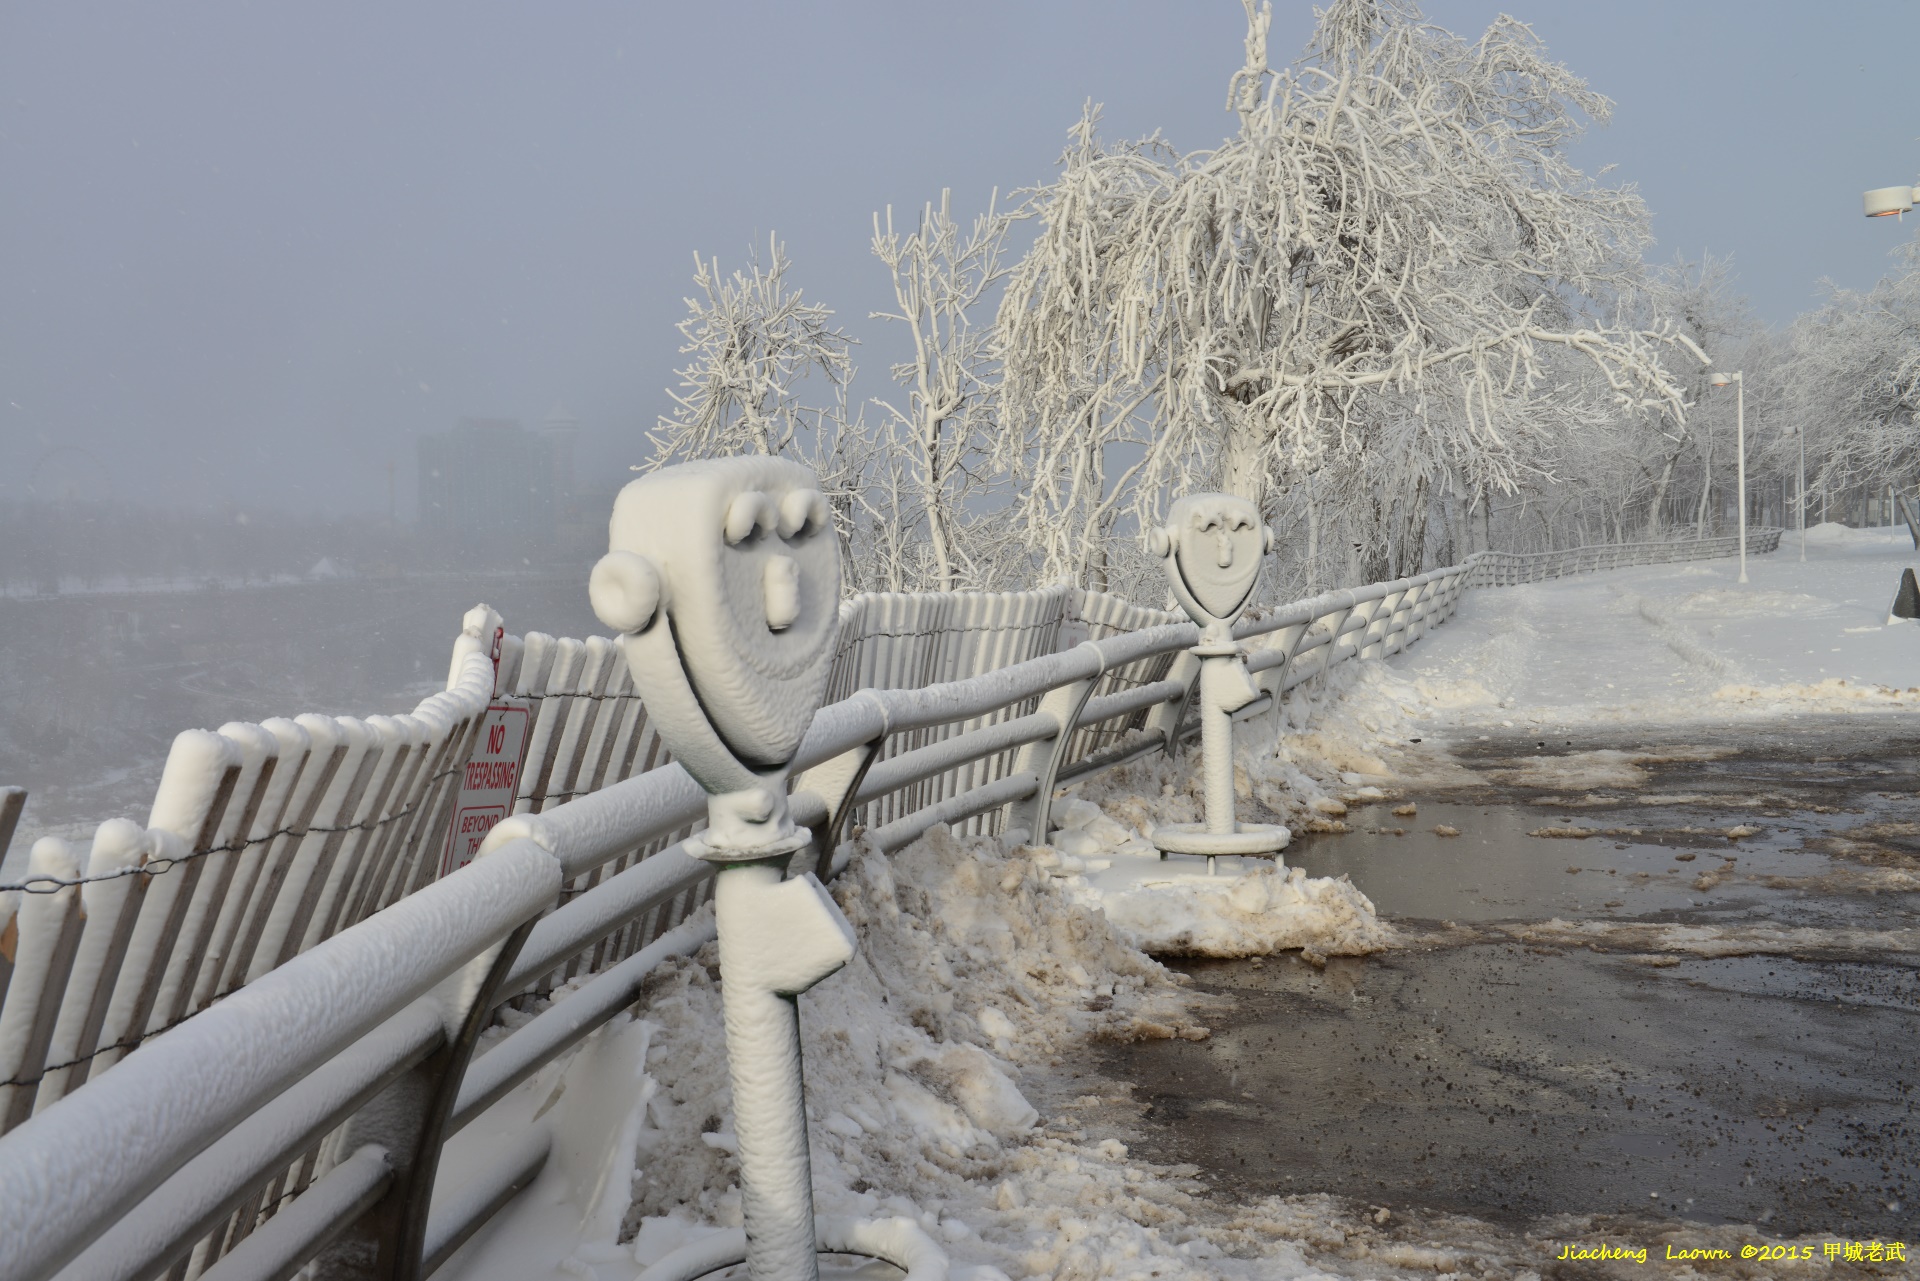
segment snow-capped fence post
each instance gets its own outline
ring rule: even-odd
[[[0,786],[0,861],[4,858],[24,808],[27,794],[25,789],[17,786]]]
[[[786,880],[792,856],[812,841],[788,812],[788,773],[823,694],[838,630],[840,558],[827,504],[810,471],[788,459],[736,456],[670,467],[629,484],[615,502],[609,552],[594,568],[589,588],[596,615],[617,632],[634,681],[673,755],[708,793],[708,827],[687,849],[718,866],[715,895],[724,1017],[739,1155],[746,1258],[755,1281],[814,1281],[818,1273],[797,997],[852,959],[854,933],[812,870]]]
[[[30,888],[9,925],[14,926],[12,998],[0,1012],[0,1082],[0,1124],[0,1133],[12,1128],[29,1115],[36,1090],[23,1079],[37,1075],[44,1062],[80,940],[85,917],[78,880],[79,868],[68,842],[55,837],[43,837],[32,846],[26,882],[54,888]]]
[[[0,787],[0,864],[4,863],[5,857],[24,807],[27,793],[23,787]],[[13,971],[12,948],[0,949],[0,1011],[4,1010],[7,992],[10,985]],[[4,933],[13,923],[12,916],[18,908],[0,897],[0,933]]]
[[[1215,855],[1270,854],[1282,849],[1291,837],[1287,829],[1278,825],[1236,823],[1231,715],[1259,697],[1232,629],[1246,607],[1265,554],[1272,548],[1273,535],[1250,500],[1223,494],[1201,494],[1179,499],[1170,508],[1168,524],[1151,532],[1152,552],[1161,557],[1174,596],[1201,630],[1200,643],[1189,651],[1199,659],[1205,822],[1201,824],[1164,824],[1153,830],[1152,841],[1164,853],[1206,854],[1211,872]]]

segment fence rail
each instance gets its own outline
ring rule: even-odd
[[[1508,586],[1554,579],[1577,573],[1594,572],[1634,566],[1723,558],[1739,554],[1740,536],[1725,535],[1702,539],[1591,545],[1562,550],[1530,553],[1482,552],[1470,559],[1476,565],[1470,586]],[[1776,551],[1783,531],[1774,527],[1750,529],[1747,533],[1747,549],[1749,556]]]
[[[705,815],[705,795],[661,747],[611,641],[502,636],[497,667],[485,643],[491,616],[476,610],[456,647],[449,688],[407,717],[341,720],[330,737],[315,717],[182,735],[148,828],[104,823],[84,875],[64,843],[37,842],[29,873],[49,879],[7,903],[0,1036],[8,1133],[0,1134],[0,1276],[15,1278],[279,1277],[316,1259],[318,1276],[424,1277],[539,1173],[552,1139],[537,1125],[488,1169],[450,1172],[434,1199],[445,1140],[634,1001],[650,971],[711,939],[710,868],[682,848]],[[1111,598],[1057,589],[1033,594],[860,597],[846,603],[830,693],[795,761],[794,818],[814,831],[823,876],[845,865],[854,823],[889,853],[942,822],[1045,839],[1057,785],[1171,747],[1184,733],[1197,671],[1192,624]],[[1486,562],[1280,605],[1238,626],[1260,696],[1237,716],[1259,715],[1289,689],[1350,658],[1392,655],[1450,616]],[[434,878],[457,772],[489,700],[521,696],[534,710],[514,809],[467,868]],[[477,1035],[511,1001],[533,1014],[475,1058]],[[541,1008],[536,998],[571,980],[569,1000]],[[283,756],[282,725],[305,730]],[[0,794],[0,830],[19,802]]]

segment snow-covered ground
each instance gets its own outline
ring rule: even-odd
[[[1779,552],[1748,558],[1749,583],[1739,584],[1737,561],[1719,560],[1622,570],[1469,593],[1456,617],[1390,665],[1409,678],[1426,709],[1456,721],[1546,725],[1597,722],[1720,721],[1814,711],[1897,710],[1920,707],[1920,622],[1888,620],[1903,568],[1920,564],[1905,528],[1856,530],[1829,524],[1808,530],[1806,560],[1800,561],[1797,535],[1785,535]]]

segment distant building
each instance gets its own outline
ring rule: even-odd
[[[419,526],[429,542],[479,560],[513,562],[547,554],[554,540],[559,509],[571,484],[572,419],[566,419],[560,431],[529,432],[515,419],[466,418],[448,432],[422,436],[419,441],[418,497]]]
[[[575,446],[580,424],[561,402],[556,402],[541,422],[540,432],[548,446],[551,465],[552,489],[557,520],[564,524],[569,520],[575,497]]]

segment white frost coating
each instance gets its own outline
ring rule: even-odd
[[[302,811],[305,800],[312,795],[323,769],[330,739],[317,739],[308,728],[289,718],[270,718],[259,726],[276,740],[279,760],[247,837],[254,844],[243,857],[223,906],[210,946],[209,959],[196,984],[193,999],[196,1004],[209,1000],[226,969],[229,955],[240,940],[241,923],[251,917],[250,905],[269,888],[266,883],[269,860],[278,857],[290,838],[282,835],[269,842],[266,838]]]
[[[86,1249],[63,1270],[61,1278],[84,1278],[88,1281],[140,1281],[150,1275],[151,1261],[179,1236],[182,1225],[200,1221],[258,1181],[258,1172],[331,1113],[347,1104],[370,1082],[429,1048],[441,1035],[440,1011],[428,1000],[414,1002],[300,1081],[297,1087],[270,1100],[186,1165],[176,1175],[86,1245]]]
[[[750,1270],[757,1281],[808,1281],[817,1274],[813,1239],[812,1167],[808,1147],[797,996],[844,966],[856,951],[853,930],[813,874],[782,882],[783,867],[776,861],[722,867],[715,892],[729,1076],[733,1087]]]
[[[470,670],[469,659],[478,658],[486,662],[489,672],[489,695],[493,692],[491,677],[492,662],[491,650],[496,634],[502,627],[501,615],[483,602],[470,609],[463,617],[461,633],[454,644],[446,686],[447,690],[465,693]]]
[[[18,931],[13,972],[4,1009],[0,1007],[0,1081],[18,1076],[46,986],[62,928],[80,890],[70,884],[53,893],[24,893],[14,921]],[[43,837],[32,846],[27,865],[28,880],[39,876],[71,881],[79,876],[77,863],[70,845],[57,837]],[[10,1107],[15,1086],[0,1086],[0,1114]]]
[[[239,748],[231,741],[208,730],[186,730],[176,736],[165,765],[146,826],[172,831],[190,843],[197,840],[225,770],[241,763]]]
[[[316,828],[333,827],[349,820],[341,811],[366,755],[375,742],[373,734],[360,719],[305,714],[295,719],[311,734],[317,755],[344,745],[345,751],[313,814],[312,826]],[[249,983],[278,964],[328,834],[311,830],[300,837],[286,858],[286,871],[250,963],[248,979]]]
[[[561,870],[548,853],[520,843],[488,856],[264,975],[195,1018],[148,1042],[113,1071],[0,1139],[0,1197],[11,1222],[36,1224],[33,1233],[0,1233],[0,1276],[35,1275],[63,1261],[179,1166],[277,1092],[551,903],[561,887]]]
[[[623,1015],[588,1037],[577,1049],[521,1086],[449,1143],[440,1166],[447,1174],[436,1187],[432,1222],[452,1220],[465,1207],[483,1199],[501,1170],[522,1163],[539,1131],[551,1131],[547,1158],[537,1178],[439,1275],[473,1281],[525,1281],[554,1274],[592,1277],[592,1264],[628,1257],[617,1239],[630,1198],[640,1134],[657,1084],[644,1070],[652,1026]]]
[[[483,853],[516,839],[530,839],[560,857],[571,877],[632,848],[636,841],[664,834],[705,814],[707,795],[676,761],[573,799],[541,814],[517,814],[499,822],[479,847]]]
[[[638,1143],[646,1108],[657,1086],[643,1070],[652,1027],[644,1022],[627,1021],[601,1031],[568,1068],[565,1105],[555,1126],[552,1166],[567,1184],[567,1199],[582,1212],[578,1228],[581,1243],[615,1247],[631,1193]]]
[[[890,1262],[904,1271],[903,1281],[949,1281],[949,1258],[916,1222],[900,1216],[876,1221],[820,1216],[816,1221],[816,1236],[821,1252],[854,1254]],[[637,1281],[692,1281],[718,1269],[747,1260],[745,1232],[731,1231],[705,1236],[662,1257],[641,1272]],[[972,1281],[986,1281],[984,1274],[998,1275],[994,1269],[970,1269]]]
[[[1272,533],[1261,523],[1258,506],[1246,499],[1224,494],[1199,494],[1179,499],[1170,506],[1168,524],[1151,532],[1152,550],[1160,556],[1172,594],[1201,629],[1201,643],[1191,651],[1200,660],[1199,711],[1201,721],[1205,804],[1205,824],[1166,824],[1154,829],[1153,840],[1164,851],[1212,856],[1266,853],[1282,850],[1291,838],[1287,828],[1265,824],[1238,824],[1235,812],[1232,714],[1260,697],[1232,634],[1257,580],[1264,555],[1272,548]]]
[[[689,954],[715,939],[715,927],[710,913],[704,908],[633,955],[598,974],[477,1057],[463,1076],[448,1124],[456,1132],[493,1104],[495,1092],[504,1090],[530,1066],[548,1062],[579,1038],[582,1029],[616,1017],[635,1000],[648,976],[668,958]]]
[[[47,1054],[48,1064],[66,1064],[75,1059],[83,1027],[99,986],[108,950],[119,928],[121,915],[135,886],[135,876],[113,874],[143,863],[154,846],[147,833],[129,819],[106,820],[96,830],[85,872],[90,882],[80,889],[88,923],[69,974],[66,993]],[[44,1110],[65,1093],[73,1068],[59,1067],[48,1070],[35,1097],[35,1111]]]
[[[346,880],[360,867],[356,852],[378,844],[379,834],[370,825],[379,818],[378,807],[391,808],[398,799],[391,789],[421,777],[420,744],[415,737],[419,719],[372,715],[361,722],[370,740],[365,751],[377,761],[351,814],[341,816],[328,826],[364,825],[361,830],[318,837],[321,847],[330,841],[337,847],[303,932],[300,949],[311,947],[325,936],[336,899],[351,889]]]
[[[338,1164],[301,1194],[292,1206],[283,1209],[200,1276],[206,1281],[240,1281],[266,1275],[285,1275],[296,1270],[306,1257],[303,1246],[321,1227],[344,1215],[359,1198],[377,1187],[389,1176],[390,1164],[387,1150],[374,1144],[364,1145]]]
[[[209,843],[215,852],[202,856],[196,884],[179,928],[155,1002],[152,1025],[163,1026],[173,1018],[182,985],[192,980],[187,967],[201,961],[195,950],[208,928],[207,913],[216,912],[225,895],[232,862],[241,855],[221,847],[230,843],[247,814],[247,802],[257,787],[260,772],[277,753],[277,741],[260,727],[244,722],[229,722],[217,732],[231,745],[240,767],[229,800]]]
[[[478,1229],[476,1234],[436,1275],[447,1281],[528,1281],[595,1276],[594,1266],[627,1254],[616,1242],[634,1176],[639,1133],[657,1084],[643,1070],[651,1027],[623,1015],[515,1089],[448,1141],[441,1158],[442,1177],[436,1185],[430,1223],[455,1222],[465,1208],[483,1200],[500,1171],[518,1165],[541,1142],[548,1144],[547,1160],[533,1183]]]
[[[561,963],[587,943],[606,936],[620,920],[633,918],[639,904],[662,900],[711,874],[711,866],[686,854],[683,843],[665,849],[595,887],[593,894],[575,896],[565,905],[541,919],[527,937],[505,984],[509,994]]]
[[[121,967],[122,974],[130,976],[132,981],[116,983],[103,1020],[92,1073],[102,1073],[126,1054],[124,1049],[110,1048],[145,1029],[133,1027],[147,974],[155,951],[163,943],[167,912],[180,891],[179,863],[189,852],[189,842],[171,831],[153,827],[148,830],[149,862],[174,861],[175,872],[152,876]]]

